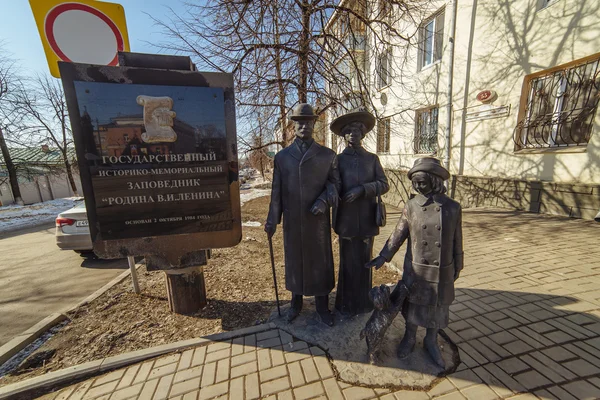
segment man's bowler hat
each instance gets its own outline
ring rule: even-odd
[[[292,114],[289,119],[296,120],[317,119],[318,117],[314,112],[312,106],[306,103],[299,103],[292,109]]]

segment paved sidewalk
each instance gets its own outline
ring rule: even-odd
[[[321,349],[293,339],[287,333],[275,329],[197,348],[120,369],[43,396],[44,400],[73,399],[257,399],[307,399],[311,398],[408,400],[417,399],[492,399],[496,398],[525,399],[595,399],[600,397],[600,224],[590,221],[495,210],[472,209],[464,211],[465,268],[457,284],[457,298],[451,309],[451,323],[446,332],[460,348],[462,363],[455,374],[440,380],[429,392],[395,391],[387,389],[354,387],[337,380],[330,363]],[[375,250],[389,234],[395,223],[391,217]],[[402,248],[395,261],[401,261],[404,253]]]

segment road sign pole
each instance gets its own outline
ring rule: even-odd
[[[135,264],[135,260],[134,256],[128,256],[128,262],[131,274],[131,275],[134,291],[136,294],[140,294],[140,291],[138,279],[137,272]]]

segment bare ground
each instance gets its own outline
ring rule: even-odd
[[[92,302],[79,308],[68,315],[70,322],[28,358],[36,361],[0,379],[0,386],[89,361],[145,348],[220,332],[233,330],[265,322],[275,306],[273,284],[267,238],[261,227],[244,227],[241,243],[237,247],[213,250],[211,259],[205,269],[205,275],[208,305],[197,313],[190,316],[179,315],[169,311],[163,272],[147,272],[143,266],[139,271],[141,295],[134,294],[129,278],[123,281]],[[283,305],[290,300],[290,293],[284,289],[283,238],[279,228],[274,238],[274,249],[280,299]],[[268,197],[261,197],[247,202],[242,208],[243,221],[264,221],[268,208]],[[398,278],[396,273],[385,268],[373,272],[373,285],[396,282]],[[335,266],[339,259],[337,237],[333,234]]]

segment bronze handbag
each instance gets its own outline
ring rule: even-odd
[[[377,199],[376,220],[376,225],[380,227],[384,227],[386,224],[386,207],[382,200],[381,195],[379,191],[379,187],[377,184],[376,194],[377,192]]]

